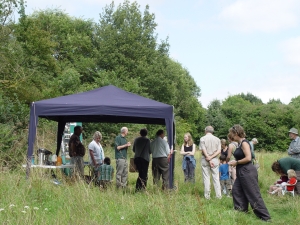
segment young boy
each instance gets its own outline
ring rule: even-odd
[[[229,175],[229,166],[226,161],[226,157],[225,155],[221,155],[219,159],[221,164],[219,168],[220,179],[221,189],[223,190],[225,187],[227,197],[230,197],[230,193],[229,190],[231,187],[231,181]]]
[[[99,168],[98,180],[100,181],[100,188],[102,188],[106,189],[107,187],[111,182],[113,178],[114,170],[114,168],[110,165],[111,163],[111,161],[109,157],[105,157],[104,162]]]

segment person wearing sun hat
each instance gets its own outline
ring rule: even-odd
[[[292,140],[288,149],[288,155],[292,157],[300,160],[300,139],[298,135],[298,130],[295,128],[291,128],[289,131],[289,136]]]

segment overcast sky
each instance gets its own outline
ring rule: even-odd
[[[223,100],[230,95],[249,92],[257,96],[265,103],[272,99],[280,99],[283,103],[288,104],[292,98],[300,95],[300,0],[191,0],[187,1],[177,0],[138,0],[142,12],[147,3],[150,7],[150,12],[154,13],[158,24],[157,31],[160,39],[165,39],[168,35],[170,46],[170,56],[175,60],[181,63],[189,72],[201,89],[200,101],[205,108],[214,99]],[[71,16],[80,17],[87,19],[92,19],[97,23],[104,6],[112,2],[108,0],[54,0],[50,1],[42,0],[27,0],[26,14],[30,14],[35,10],[50,8],[60,8]],[[116,0],[117,5],[124,1]]]

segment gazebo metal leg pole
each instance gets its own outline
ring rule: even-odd
[[[174,188],[173,183],[174,185],[174,173],[175,157],[175,153],[173,153],[171,157],[171,159],[169,165],[169,189],[173,189]]]
[[[29,179],[30,175],[31,161],[31,157],[27,157],[27,161],[26,166],[27,164],[26,169],[26,179]]]

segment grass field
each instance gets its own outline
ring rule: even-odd
[[[203,186],[199,161],[201,155],[197,152],[196,184],[185,184],[181,164],[181,156],[176,154],[175,177],[174,183],[177,187],[176,191],[164,192],[152,184],[152,176],[149,170],[149,183],[147,191],[142,193],[135,193],[134,190],[137,173],[129,173],[129,184],[127,190],[116,190],[114,187],[105,191],[101,191],[97,188],[82,182],[74,183],[60,178],[61,184],[55,186],[46,170],[34,170],[30,179],[25,179],[25,169],[9,172],[0,172],[0,224],[74,224],[78,225],[101,224],[204,224],[212,225],[235,224],[266,224],[261,221],[251,212],[247,214],[234,211],[232,199],[225,197],[220,200],[216,198],[212,186],[212,200],[206,200],[203,196]],[[274,182],[278,177],[270,168],[271,163],[277,159],[286,156],[281,153],[256,153],[260,161],[259,180],[262,196],[271,215],[273,224],[295,225],[300,224],[300,200],[298,196],[293,197],[289,195],[281,196],[269,196],[267,192],[268,186]],[[115,161],[111,163],[115,168]]]

